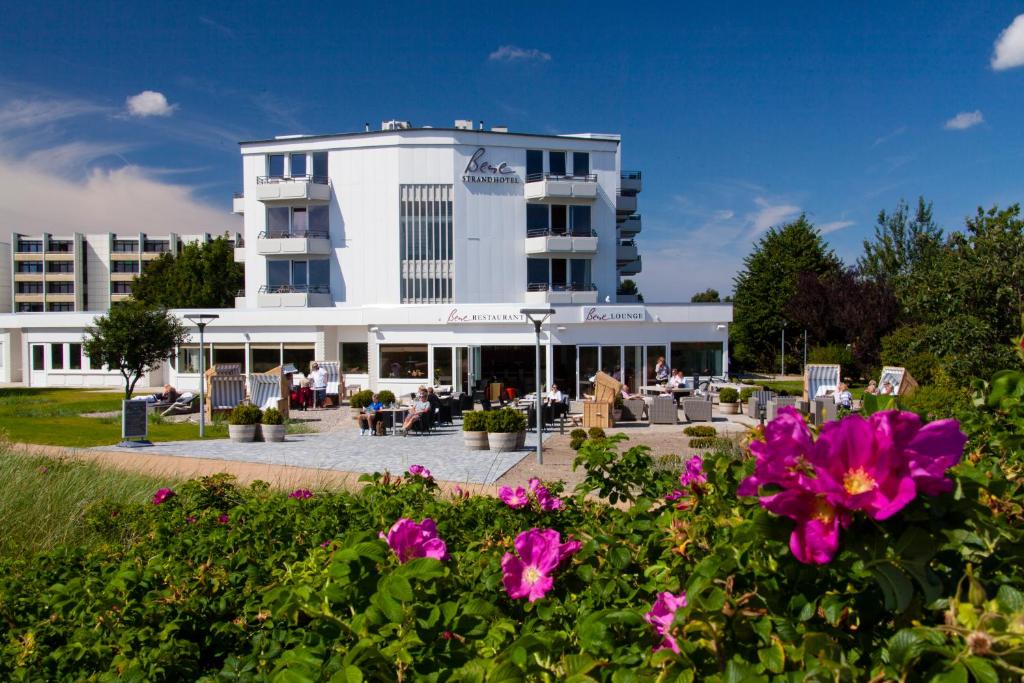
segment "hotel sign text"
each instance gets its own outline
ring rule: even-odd
[[[513,168],[506,161],[495,165],[484,159],[486,152],[485,148],[481,147],[476,150],[470,159],[464,171],[462,178],[464,182],[475,183],[518,184],[520,179]]]
[[[645,308],[641,306],[586,306],[581,308],[581,318],[583,323],[626,322],[644,322],[646,318]]]
[[[507,324],[512,323],[526,323],[526,318],[523,314],[514,312],[505,313],[501,312],[465,312],[453,307],[448,313],[446,323],[449,324],[475,324],[484,323],[488,324],[503,323]]]

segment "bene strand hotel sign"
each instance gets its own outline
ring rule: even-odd
[[[495,165],[484,159],[486,152],[485,148],[480,147],[472,155],[463,173],[462,180],[467,183],[514,184],[520,184],[520,179],[514,169],[506,161]]]

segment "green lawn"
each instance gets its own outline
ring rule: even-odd
[[[790,380],[788,381],[751,381],[750,383],[765,386],[774,391],[786,390],[790,395],[797,396],[801,396],[803,391],[803,380]],[[855,399],[862,398],[863,389],[866,388],[866,384],[850,383],[849,387],[852,394]]]
[[[120,417],[98,418],[81,417],[81,413],[102,412],[120,410],[122,394],[78,389],[47,389],[9,388],[0,390],[0,427],[11,441],[71,447],[86,447],[117,444],[120,440]],[[198,439],[198,428],[195,424],[163,422],[159,417],[150,416],[149,437],[151,441],[169,441]],[[222,424],[209,424],[206,431],[207,438],[225,438],[228,429]]]

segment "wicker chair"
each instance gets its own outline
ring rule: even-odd
[[[678,424],[678,414],[677,407],[671,396],[657,396],[652,399],[649,406],[649,421],[653,424]]]
[[[748,402],[747,415],[753,419],[760,419],[760,408],[764,405],[767,411],[770,402],[775,398],[775,393],[767,390],[760,390],[752,394]]]
[[[682,399],[681,404],[687,421],[712,421],[712,402],[708,400],[697,398],[692,398],[688,399]]]
[[[639,421],[643,420],[647,413],[647,405],[642,398],[623,399],[622,414],[621,420],[626,421]]]
[[[769,422],[777,417],[779,409],[785,407],[795,407],[799,410],[802,406],[802,401],[799,397],[791,396],[780,396],[770,399],[767,403],[767,411],[766,418]]]
[[[821,397],[814,400],[814,423],[819,426],[829,421],[833,421],[837,419],[837,410],[834,398],[830,397]]]

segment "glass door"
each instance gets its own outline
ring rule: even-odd
[[[576,396],[580,398],[585,394],[593,395],[594,391],[593,378],[600,368],[599,363],[599,350],[597,346],[578,346],[577,365],[577,377]]]
[[[456,346],[454,350],[453,392],[458,393],[463,392],[471,395],[476,383],[480,379],[481,369],[481,350],[479,346]]]
[[[46,371],[45,365],[46,349],[44,344],[32,344],[30,349],[31,353],[31,367],[30,386],[41,386],[45,385]]]
[[[629,391],[633,393],[641,393],[641,386],[644,384],[643,379],[643,346],[625,346],[623,357],[623,371],[622,382],[629,387]]]

